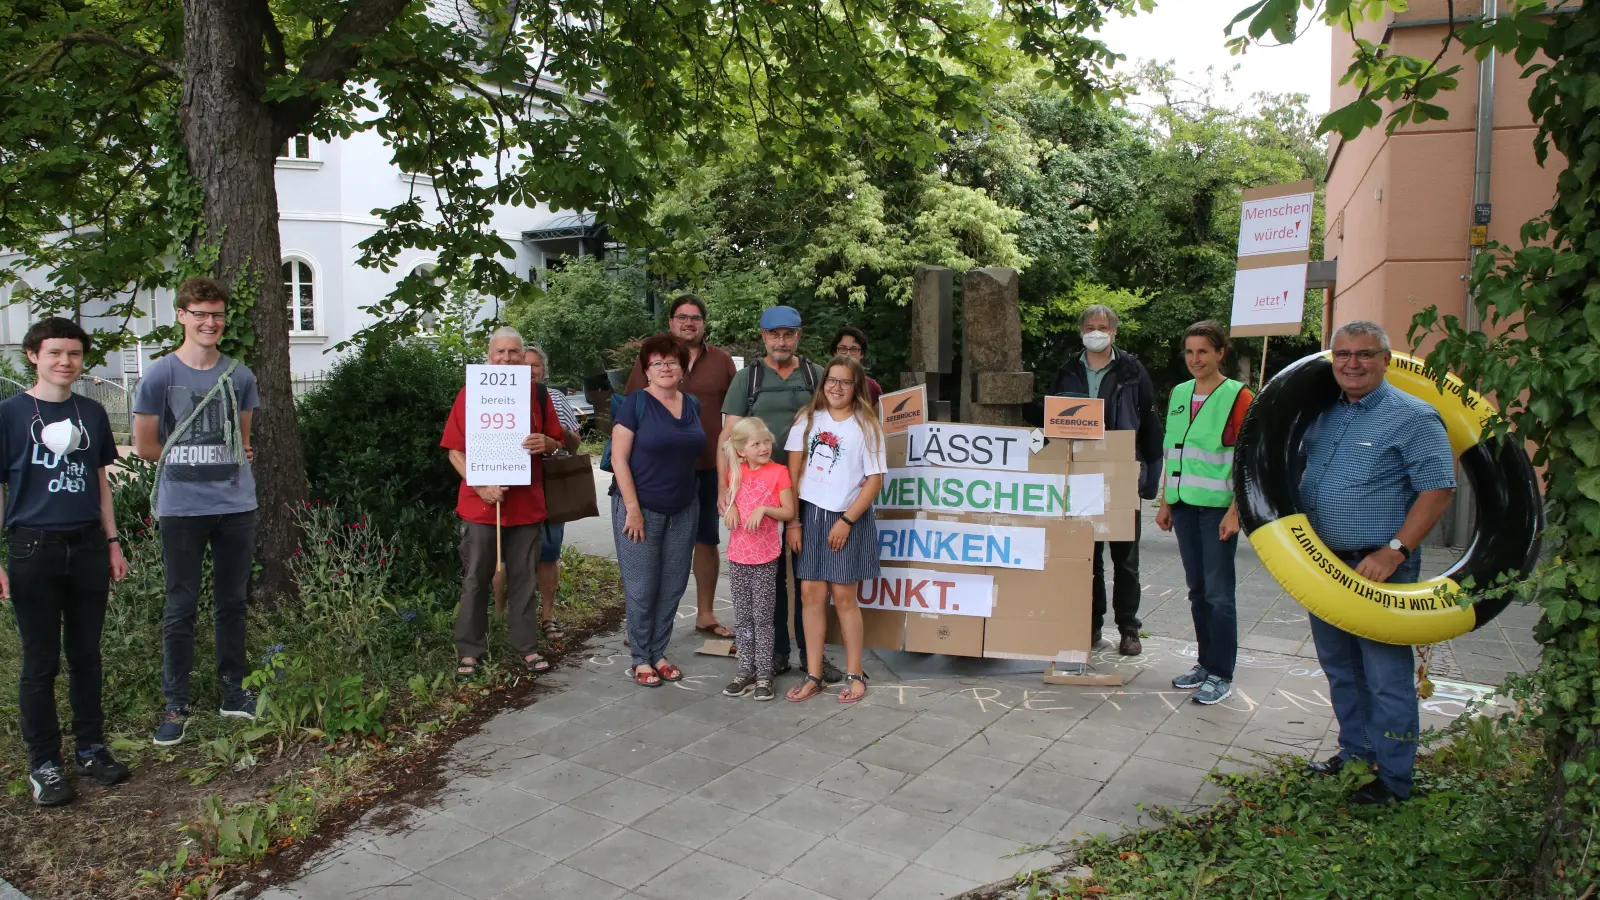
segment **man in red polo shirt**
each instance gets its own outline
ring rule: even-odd
[[[692,294],[683,294],[673,300],[668,316],[669,332],[688,347],[690,362],[684,374],[681,389],[697,398],[703,415],[719,416],[727,391],[736,371],[731,354],[706,342],[706,307],[702,300]],[[732,632],[717,620],[713,607],[720,566],[717,466],[717,444],[720,427],[707,426],[705,445],[695,465],[700,506],[693,563],[697,594],[696,630],[722,638],[732,638]],[[634,367],[626,386],[628,394],[646,386],[642,357]]]
[[[522,444],[533,456],[531,484],[526,486],[468,486],[466,482],[465,387],[457,395],[440,443],[462,480],[456,510],[462,521],[461,553],[463,564],[463,584],[454,627],[454,640],[458,654],[458,677],[474,676],[486,652],[489,596],[496,565],[496,512],[499,507],[502,556],[506,567],[509,638],[518,662],[533,673],[547,671],[551,665],[537,653],[539,626],[535,597],[537,556],[541,540],[541,524],[546,514],[543,491],[541,456],[559,450],[563,436],[561,421],[548,394],[536,412],[530,435]],[[487,362],[491,365],[523,365],[523,337],[513,328],[501,327],[491,335]],[[535,390],[530,377],[529,390]]]

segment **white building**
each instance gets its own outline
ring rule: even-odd
[[[364,309],[390,293],[403,275],[436,262],[427,252],[413,251],[400,258],[398,267],[389,272],[358,266],[359,244],[383,226],[372,210],[404,203],[414,193],[426,200],[432,192],[431,178],[402,173],[379,135],[369,130],[328,144],[303,135],[289,141],[277,163],[276,182],[280,214],[279,227],[283,258],[279,270],[290,298],[291,364],[296,375],[323,372],[338,359],[333,348],[375,321]],[[501,260],[520,277],[529,278],[558,258],[602,253],[603,231],[588,214],[553,213],[544,208],[498,207],[492,225],[517,254],[514,260]],[[28,288],[0,286],[0,348],[19,357],[21,339],[36,315],[24,300]],[[141,292],[140,302],[147,316],[129,324],[138,335],[174,321],[172,288]],[[110,361],[94,374],[115,376],[140,373],[155,349],[145,346]],[[83,324],[92,330],[119,330],[121,320],[90,318]],[[35,289],[47,286],[47,272],[20,272],[24,282]],[[0,251],[0,268],[17,259]],[[482,313],[489,317],[496,313],[491,300]]]

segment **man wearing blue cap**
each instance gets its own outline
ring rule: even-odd
[[[728,440],[732,427],[742,418],[752,415],[760,417],[774,436],[773,461],[786,465],[786,454],[781,448],[798,411],[810,402],[822,377],[822,368],[797,355],[802,323],[800,313],[790,306],[775,306],[764,311],[759,324],[767,355],[737,373],[728,388],[722,408],[723,427],[718,446]],[[790,671],[789,654],[788,574],[786,556],[779,554],[774,619],[774,675]],[[717,454],[720,494],[719,511],[725,510],[729,500],[727,493],[728,476],[726,454]],[[799,587],[795,583],[794,637],[802,658],[806,652],[804,630],[800,620]],[[829,661],[824,659],[823,678],[830,683],[842,680],[842,673]]]

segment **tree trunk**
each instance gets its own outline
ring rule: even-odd
[[[198,242],[217,246],[216,276],[231,286],[235,312],[249,303],[256,351],[252,364],[262,401],[254,415],[252,440],[260,516],[256,559],[263,566],[251,589],[253,600],[271,603],[297,594],[286,564],[298,543],[295,511],[306,496],[306,477],[293,399],[289,353],[287,302],[279,270],[281,256],[275,178],[277,143],[271,111],[263,101],[264,48],[262,4],[248,0],[184,0],[185,46],[182,123],[190,173],[203,191],[204,230]]]

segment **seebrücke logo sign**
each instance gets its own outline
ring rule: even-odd
[[[1105,401],[1098,399],[1046,396],[1044,400],[1044,435],[1050,438],[1099,440],[1105,437],[1103,406]]]
[[[912,425],[926,423],[926,385],[919,385],[914,387],[881,395],[879,402],[880,416],[885,432],[890,434],[904,432]]]

